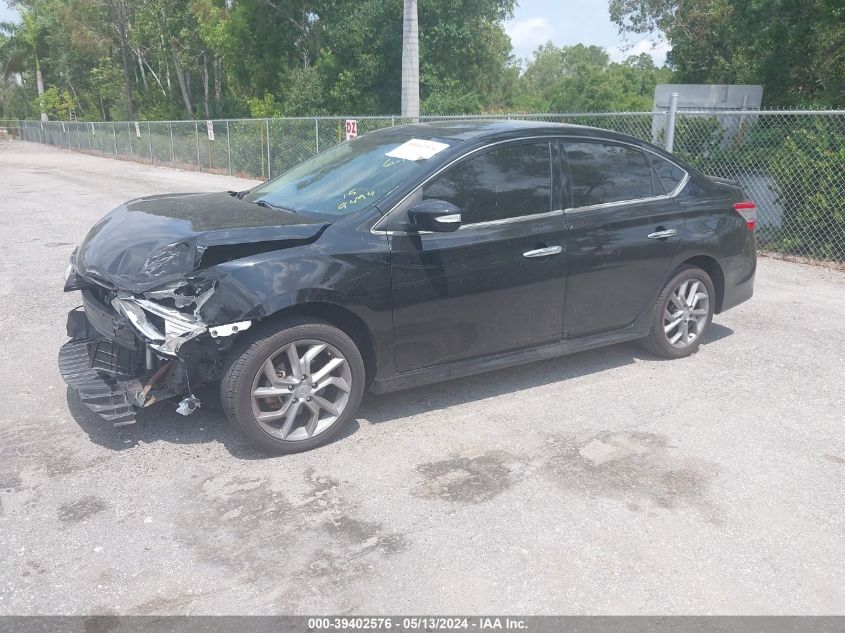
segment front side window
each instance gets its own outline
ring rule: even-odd
[[[461,209],[463,225],[549,212],[551,208],[551,159],[549,142],[509,146],[492,150],[470,159],[451,169],[424,186],[422,194],[424,200],[433,199],[446,200]]]
[[[652,171],[642,151],[627,146],[596,142],[568,142],[564,145],[570,172],[573,207],[579,207],[644,198],[655,195]]]

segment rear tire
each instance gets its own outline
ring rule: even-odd
[[[656,355],[672,359],[683,358],[696,352],[712,320],[715,301],[715,293],[712,281],[708,274],[700,268],[686,264],[678,269],[660,293],[653,309],[651,330],[648,336],[640,340],[644,349]]]
[[[296,318],[285,321],[274,331],[266,328],[247,333],[228,359],[220,385],[223,408],[232,424],[251,441],[267,451],[280,454],[306,451],[329,442],[353,418],[363,396],[365,371],[361,354],[351,338],[337,328],[321,320]]]

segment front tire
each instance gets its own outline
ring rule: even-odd
[[[712,320],[715,302],[715,292],[711,278],[703,269],[693,266],[687,265],[679,268],[661,292],[654,307],[651,330],[648,336],[641,340],[642,346],[648,351],[656,355],[673,359],[686,357],[696,352]]]
[[[328,323],[314,319],[293,319],[282,323],[276,331],[260,330],[250,334],[231,354],[221,381],[221,400],[229,421],[250,440],[269,452],[284,454],[306,451],[329,442],[353,418],[363,395],[365,371],[361,353],[348,335]]]

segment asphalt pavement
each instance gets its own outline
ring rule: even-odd
[[[762,258],[753,300],[717,317],[699,353],[680,361],[657,360],[630,343],[385,396],[367,395],[354,425],[333,443],[308,453],[279,457],[264,456],[231,429],[212,397],[196,415],[181,418],[168,403],[141,412],[137,425],[116,430],[90,414],[66,388],[55,365],[68,311],[79,303],[78,293],[61,293],[69,254],[95,220],[126,199],[155,192],[245,189],[251,181],[123,162],[16,141],[0,141],[0,594],[0,614],[497,613],[532,614],[831,614],[845,609],[845,273]]]

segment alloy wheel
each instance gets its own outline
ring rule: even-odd
[[[709,313],[709,296],[705,284],[698,279],[690,278],[683,281],[675,287],[670,294],[664,309],[663,320],[664,332],[670,345],[677,348],[684,348],[694,343],[702,334],[707,324]]]
[[[334,425],[343,413],[349,401],[352,384],[352,373],[347,359],[333,346],[323,341],[308,339],[289,343],[269,356],[258,371],[252,383],[251,398],[253,415],[264,431],[277,438],[288,441],[299,441],[308,439],[324,432]]]

